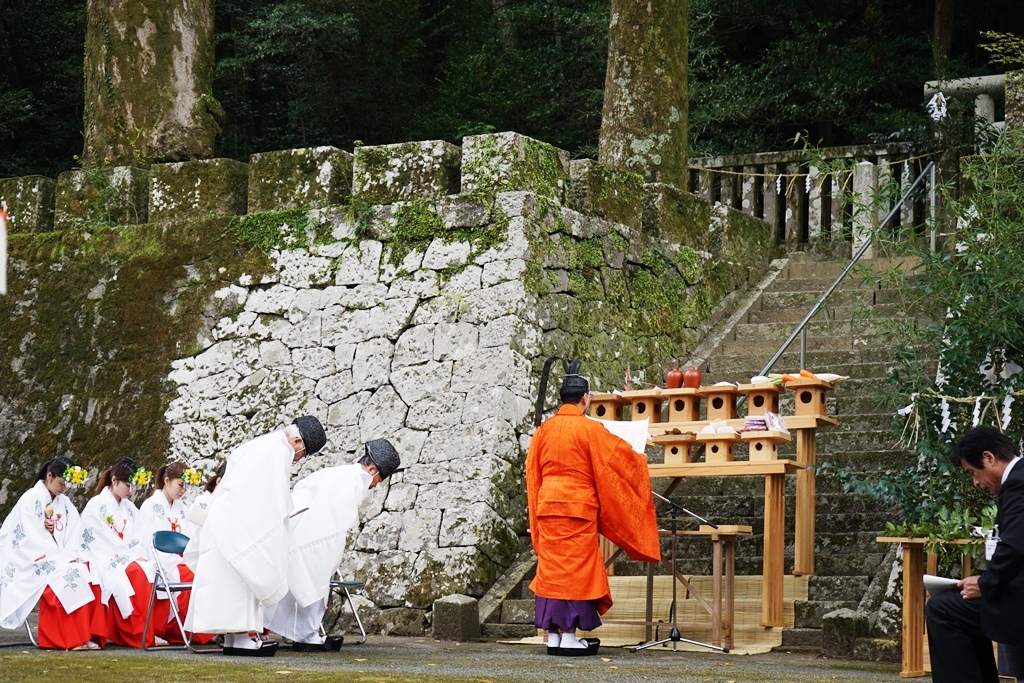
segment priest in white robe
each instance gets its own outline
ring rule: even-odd
[[[367,492],[398,469],[400,462],[398,453],[386,438],[366,442],[363,455],[357,463],[328,468],[312,473],[297,483],[291,493],[294,510],[306,510],[291,519],[291,529],[288,559],[288,592],[277,604],[267,609],[266,624],[272,631],[293,641],[293,649],[297,651],[327,651],[339,649],[344,639],[340,636],[326,636],[320,629],[329,596],[330,580],[340,564],[345,550],[347,531],[358,526],[358,509]]]
[[[319,420],[311,415],[295,418],[291,425],[238,446],[228,455],[225,473],[210,502],[201,537],[186,628],[191,632],[224,634],[224,655],[272,657],[277,651],[277,642],[259,640],[259,635],[264,629],[264,609],[278,602],[287,592],[289,532],[288,519],[293,509],[289,488],[291,465],[307,454],[316,454],[326,443],[326,436]]]

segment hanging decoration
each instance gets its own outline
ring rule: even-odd
[[[926,110],[934,122],[939,122],[946,118],[947,112],[947,101],[942,92],[937,92],[929,101],[926,106]]]

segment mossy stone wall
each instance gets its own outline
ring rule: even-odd
[[[110,227],[94,223],[46,234],[13,235],[10,293],[0,303],[0,469],[0,515],[9,509],[43,459],[65,453],[95,472],[127,453],[151,469],[172,458],[210,469],[235,445],[305,412],[319,415],[329,430],[326,455],[301,461],[293,475],[356,458],[364,441],[386,435],[396,443],[406,467],[371,495],[343,566],[348,576],[367,579],[368,595],[380,609],[421,619],[435,598],[451,593],[482,594],[514,559],[527,524],[522,470],[539,367],[549,354],[579,358],[597,390],[622,389],[627,366],[636,384],[656,384],[695,347],[702,325],[721,298],[759,274],[771,256],[769,226],[728,211],[711,210],[698,199],[593,167],[571,189],[565,152],[516,135],[471,141],[471,149],[506,149],[497,159],[464,153],[460,177],[481,179],[462,193],[369,205],[355,194],[348,205],[210,217],[208,204],[164,210],[159,223]],[[153,167],[154,179],[169,169],[173,196],[187,196],[189,188],[209,186],[209,163]],[[560,198],[627,220],[628,224],[577,211]],[[654,210],[640,205],[639,193],[660,198]]]

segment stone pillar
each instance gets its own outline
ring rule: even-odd
[[[212,95],[213,63],[213,0],[125,0],[121,2],[87,0],[85,59],[85,141],[83,157],[86,164],[145,166],[154,161],[182,161],[212,158],[222,110]]]
[[[687,182],[687,88],[688,0],[650,0],[646,2],[631,0],[612,0],[608,41],[608,60],[598,155],[599,161],[614,169],[637,172],[650,182],[661,181],[685,190]]]
[[[855,254],[866,242],[870,242],[877,224],[877,213],[875,207],[875,196],[878,184],[878,170],[876,165],[866,160],[857,164],[854,169],[853,184],[853,199],[854,203],[853,212],[852,247]],[[866,258],[873,258],[873,248],[869,247],[863,256]]]
[[[1005,73],[1005,124],[1007,129],[1016,128],[1024,128],[1024,70]]]

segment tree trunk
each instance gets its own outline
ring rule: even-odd
[[[143,166],[155,161],[177,161],[212,157],[222,111],[212,94],[214,60],[213,43],[213,0],[88,0],[85,57],[85,146],[83,156],[85,163]]]
[[[687,182],[687,66],[688,0],[612,0],[608,45],[608,59],[598,159],[612,168],[640,173],[649,180],[660,180],[685,190]]]
[[[936,78],[941,78],[945,75],[945,68],[951,53],[955,13],[955,0],[935,0],[933,31],[933,62]]]

